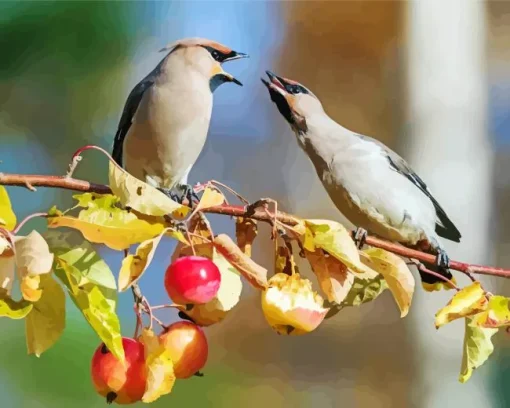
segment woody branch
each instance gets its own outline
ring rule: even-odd
[[[83,192],[93,192],[103,194],[111,193],[111,189],[107,185],[92,183],[88,181],[64,176],[0,173],[0,185],[25,187],[33,191],[38,187],[58,188]],[[282,211],[277,211],[276,215],[267,209],[252,209],[248,206],[230,205],[224,204],[223,205],[207,208],[202,211],[208,213],[243,217],[261,221],[270,222],[277,220],[282,223],[291,226],[297,225],[299,219]],[[415,259],[421,262],[430,263],[435,263],[435,256],[430,254],[374,237],[368,236],[365,242],[370,246],[383,249],[403,257]],[[478,274],[510,278],[510,270],[501,268],[471,264],[453,260],[449,262],[451,269],[468,274]]]

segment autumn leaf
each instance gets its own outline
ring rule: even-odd
[[[229,263],[237,270],[255,287],[259,289],[263,289],[267,287],[267,270],[258,264],[254,262],[251,258],[244,254],[228,235],[224,234],[219,234],[213,239],[214,246],[218,252],[222,254]]]
[[[322,249],[346,265],[358,278],[365,279],[375,278],[378,274],[360,261],[360,257],[357,246],[352,239],[349,231],[339,223],[327,220],[303,220],[293,228],[300,233],[300,239],[305,249],[313,253],[317,247]]]
[[[473,370],[481,366],[489,357],[492,353],[494,349],[491,338],[499,329],[473,327],[472,323],[472,319],[468,317],[469,318],[465,318],[465,332],[462,363],[459,380],[462,384],[468,381],[472,374]]]
[[[152,222],[137,217],[133,212],[129,212],[117,207],[118,199],[111,195],[100,195],[88,193],[74,197],[79,201],[79,206],[87,207],[80,211],[77,217],[59,214],[47,217],[49,228],[67,227],[79,230],[88,241],[95,243],[104,244],[110,248],[116,250],[128,249],[132,245],[153,238],[161,233],[164,228],[164,224],[156,221]]]
[[[41,283],[42,295],[39,301],[34,304],[32,310],[27,316],[25,321],[27,348],[29,354],[35,354],[38,358],[45,351],[51,347],[59,338],[63,332],[65,327],[65,309],[66,303],[65,298],[65,294],[62,288],[53,278],[51,274],[40,275]]]
[[[142,242],[137,248],[135,254],[130,254],[123,259],[121,268],[119,274],[119,291],[122,292],[126,290],[139,280],[147,268],[150,264],[155,253],[156,249],[160,242],[163,235],[162,233],[155,238]]]
[[[5,187],[0,185],[0,226],[4,226],[8,230],[13,230],[15,227],[17,222],[15,213],[13,212],[9,196]]]
[[[236,220],[236,232],[237,244],[242,251],[248,256],[251,257],[252,253],[252,245],[258,233],[257,222],[249,218],[237,217]]]
[[[215,297],[207,303],[194,305],[191,310],[186,310],[186,306],[180,306],[179,309],[188,316],[193,319],[196,324],[202,326],[208,326],[220,322],[225,318],[227,314],[239,301],[242,290],[242,282],[239,272],[227,261],[223,255],[214,249],[211,244],[200,244],[195,246],[195,251],[197,255],[206,256],[203,254],[212,254],[210,257],[219,269],[221,274],[220,287]],[[179,256],[191,255],[193,253],[190,247],[184,247],[179,254]]]
[[[115,308],[117,297],[117,290],[115,277],[109,267],[95,250],[93,246],[82,237],[77,231],[72,230],[68,232],[54,231],[49,231],[45,232],[44,236],[51,250],[55,255],[56,259],[64,261],[68,266],[67,271],[72,275],[74,283],[78,286],[83,286],[88,284],[92,284],[96,285],[113,308]],[[69,284],[66,273],[57,261],[56,263],[55,273],[71,292],[73,287]]]
[[[196,212],[204,210],[213,207],[221,205],[225,202],[225,198],[223,194],[216,189],[210,187],[206,187],[200,200],[194,211]]]
[[[183,218],[189,213],[190,208],[182,205],[174,201],[164,193],[134,177],[119,166],[110,161],[109,166],[109,185],[114,195],[118,197],[121,203],[126,207],[130,207],[143,214],[154,216],[162,216],[170,214],[176,218]]]
[[[116,301],[106,298],[99,286],[89,281],[82,281],[83,274],[76,266],[70,265],[60,257],[57,258],[58,269],[61,269],[64,274],[59,275],[68,288],[73,301],[102,341],[104,342],[108,349],[112,351],[116,358],[124,361],[124,353],[120,328],[120,323],[115,311]]]
[[[140,340],[144,346],[145,356],[145,362],[147,370],[147,381],[146,390],[142,398],[142,402],[150,403],[171,392],[176,379],[174,372],[174,366],[169,352],[159,340],[152,330],[148,329],[143,329]]]
[[[510,317],[509,298],[502,296],[491,296],[486,310],[472,317],[472,325],[481,328],[497,328],[506,326],[510,326]]]
[[[290,250],[287,246],[278,246],[277,251],[275,255],[275,273],[284,273],[288,275],[291,275],[295,273],[299,273],[299,271],[295,261],[293,255]]]
[[[435,321],[436,329],[458,318],[471,316],[486,310],[488,306],[488,301],[485,296],[485,293],[479,281],[474,283],[464,288],[455,294],[447,305],[436,313]]]
[[[54,256],[49,250],[48,244],[44,239],[37,231],[33,230],[31,233],[23,237],[16,237],[14,244],[16,261],[18,272],[21,277],[29,275],[39,275],[49,273],[51,270]]]
[[[9,243],[5,240],[7,245],[0,249],[0,289],[5,289],[9,295],[11,292],[15,274],[15,258],[14,253]],[[2,238],[0,235],[0,246],[2,243]]]
[[[345,299],[352,287],[354,280],[354,275],[350,273],[345,265],[332,256],[327,256],[322,250],[318,249],[314,252],[311,252],[305,249],[305,255],[309,262],[322,290],[326,296],[327,300],[331,302],[340,303]]]
[[[401,312],[401,318],[405,317],[408,313],[414,292],[415,286],[415,281],[411,272],[403,259],[394,254],[379,248],[370,248],[360,253],[362,262],[383,276]]]
[[[33,308],[33,304],[30,302],[23,299],[19,301],[16,301],[11,298],[10,297],[5,289],[0,289],[0,317],[7,317],[11,319],[21,319],[27,316]]]

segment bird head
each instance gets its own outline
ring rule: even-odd
[[[235,51],[222,44],[211,40],[200,38],[186,38],[170,44],[159,51],[164,52],[171,54],[178,51],[183,59],[184,58],[189,69],[195,69],[201,74],[209,80],[210,87],[212,92],[219,86],[226,82],[232,82],[242,87],[242,83],[229,73],[225,72],[221,65],[226,62],[249,57],[244,53]]]
[[[271,99],[276,105],[279,111],[295,131],[302,133],[307,131],[307,119],[313,115],[323,113],[322,105],[316,96],[308,89],[303,85],[296,81],[278,76],[270,71],[266,71],[270,81],[261,79],[264,84],[268,89]]]

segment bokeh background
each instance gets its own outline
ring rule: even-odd
[[[452,259],[510,267],[510,131],[510,2],[465,0],[367,1],[221,1],[143,2],[0,2],[0,172],[64,174],[71,154],[82,145],[92,143],[110,149],[124,101],[133,86],[161,60],[160,47],[181,37],[196,36],[211,38],[250,54],[251,59],[232,63],[225,67],[244,83],[243,89],[227,84],[217,89],[208,142],[189,179],[194,183],[215,177],[253,200],[271,195],[284,209],[302,216],[343,220],[322,189],[312,167],[259,81],[266,68],[304,83],[318,95],[330,115],[344,126],[378,138],[403,155],[422,176],[463,233],[463,243],[447,246]],[[255,291],[245,285],[243,299],[223,322],[206,330],[210,343],[210,358],[203,377],[178,382],[172,394],[156,402],[153,406],[266,407],[497,407],[510,407],[510,339],[502,333],[495,336],[496,352],[466,385],[457,382],[462,350],[463,326],[462,321],[436,331],[433,326],[434,311],[446,303],[450,293],[425,294],[418,286],[408,318],[402,320],[388,292],[370,304],[340,313],[305,337],[280,337],[271,331],[264,320]],[[8,408],[104,407],[105,402],[93,392],[88,365],[99,340],[70,302],[66,329],[58,343],[40,358],[26,356],[23,322],[0,320],[0,406]],[[8,188],[19,218],[57,203],[62,207],[72,204],[72,193],[41,189],[35,193],[19,188]],[[166,302],[160,283],[173,248],[172,242],[164,242],[140,285],[153,304]],[[107,180],[107,162],[100,153],[88,152],[75,175],[102,183]],[[119,305],[124,334],[131,335],[134,325],[130,294],[124,294]],[[255,259],[270,268],[272,260],[266,228],[255,245]],[[510,285],[502,280],[483,278],[486,287],[503,294],[510,292]],[[119,269],[121,254],[100,250],[114,271]],[[227,217],[212,217],[216,231],[232,231]],[[33,221],[28,227],[44,228],[44,222]],[[169,322],[176,318],[170,311],[165,317]]]

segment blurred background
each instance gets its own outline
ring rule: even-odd
[[[328,218],[344,222],[323,190],[310,163],[298,147],[294,135],[275,108],[259,80],[266,68],[304,83],[321,99],[329,115],[348,128],[377,138],[404,156],[424,179],[463,234],[462,244],[446,246],[452,259],[510,267],[510,138],[510,1],[420,0],[412,1],[301,1],[41,2],[0,2],[0,172],[65,174],[71,154],[84,144],[96,144],[110,150],[123,104],[132,87],[164,57],[157,50],[181,37],[198,36],[213,39],[252,56],[225,67],[245,84],[243,88],[226,84],[217,90],[208,142],[189,179],[193,184],[213,178],[226,183],[251,200],[269,196],[277,199],[283,209],[305,217]],[[211,351],[204,377],[177,382],[172,394],[152,404],[157,407],[181,404],[214,407],[380,407],[510,407],[510,339],[501,333],[495,337],[496,351],[464,386],[457,382],[462,356],[463,322],[457,322],[435,331],[433,313],[446,303],[451,293],[425,294],[418,285],[410,315],[402,321],[389,292],[363,307],[343,311],[311,334],[301,337],[281,337],[272,332],[263,318],[257,294],[245,284],[242,300],[222,323],[206,329]],[[99,340],[70,302],[66,330],[59,342],[39,359],[26,356],[23,321],[0,321],[0,405],[14,408],[101,407],[106,403],[93,392],[89,371],[90,360]],[[64,208],[72,204],[72,193],[41,189],[35,193],[19,188],[8,189],[19,218],[56,204]],[[173,248],[172,242],[164,242],[140,286],[154,305],[166,302],[161,282]],[[107,181],[107,162],[101,154],[88,151],[75,176],[99,182]],[[260,234],[253,253],[258,263],[273,268],[267,227]],[[134,325],[130,293],[120,296],[119,310],[125,335],[131,335]],[[484,277],[486,288],[504,294],[510,291],[508,282]],[[122,255],[101,248],[101,252],[114,272],[118,271]],[[228,217],[211,217],[216,231],[233,231]],[[36,220],[27,227],[45,227]],[[165,317],[168,321],[177,318],[170,312]]]

